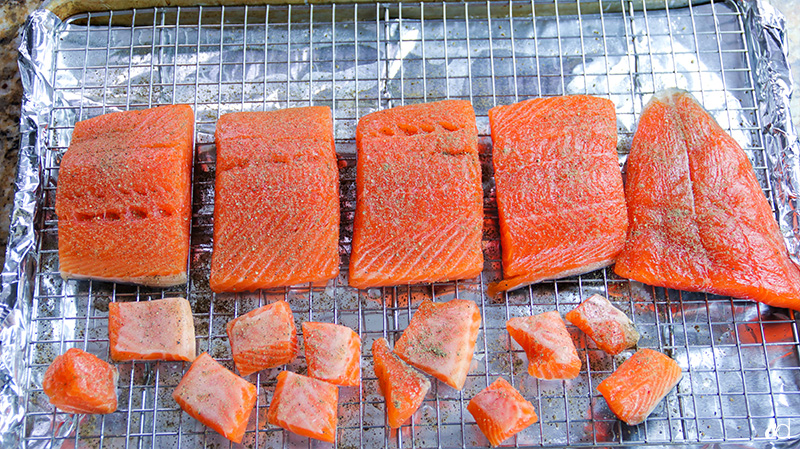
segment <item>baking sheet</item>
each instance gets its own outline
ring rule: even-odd
[[[107,302],[186,296],[194,309],[198,348],[233,368],[224,325],[232,318],[278,298],[288,300],[298,320],[334,321],[355,328],[364,343],[362,388],[341,388],[337,447],[483,447],[488,444],[465,407],[471,397],[501,375],[533,402],[541,420],[509,441],[510,445],[546,447],[731,443],[756,446],[794,444],[800,435],[800,348],[795,313],[730,298],[654,288],[620,279],[610,269],[533,286],[496,301],[485,296],[486,284],[502,276],[486,111],[491,107],[537,96],[584,93],[608,97],[617,104],[620,164],[624,163],[638,114],[654,91],[673,86],[690,90],[745,149],[768,198],[774,206],[793,254],[797,256],[797,141],[788,118],[788,92],[781,89],[788,69],[781,64],[783,26],[766,4],[725,2],[653,9],[622,0],[616,8],[580,9],[586,2],[403,3],[164,8],[82,14],[61,22],[45,10],[35,13],[27,27],[22,62],[26,91],[23,130],[28,137],[23,148],[9,259],[3,274],[2,302],[17,304],[2,327],[3,410],[11,412],[0,423],[4,445],[27,447],[227,447],[229,442],[180,411],[170,394],[189,364],[169,362],[120,363],[120,409],[112,415],[75,417],[54,411],[41,391],[42,374],[53,358],[70,347],[81,347],[107,360]],[[478,280],[358,291],[345,285],[355,197],[355,127],[359,116],[392,106],[447,98],[470,99],[478,115],[484,177],[486,269]],[[62,281],[58,274],[55,195],[60,157],[67,148],[74,122],[104,113],[172,103],[191,103],[197,116],[190,281],[186,286],[159,289],[86,281]],[[332,107],[342,183],[342,275],[323,288],[301,287],[247,294],[213,295],[208,288],[213,212],[214,124],[221,113],[246,110],[263,110],[312,104]],[[551,310],[566,312],[595,292],[605,295],[633,318],[642,337],[639,346],[657,349],[675,358],[684,370],[683,380],[643,425],[629,427],[615,419],[594,387],[631,353],[609,357],[571,327],[584,365],[580,378],[568,382],[538,381],[527,375],[524,354],[505,332],[506,318]],[[376,337],[398,338],[422,298],[444,301],[456,297],[475,300],[484,318],[468,382],[461,393],[437,381],[411,424],[396,432],[388,430],[368,348]],[[278,369],[249,376],[260,392],[243,445],[247,447],[325,447],[264,423]],[[303,372],[301,356],[286,369]]]

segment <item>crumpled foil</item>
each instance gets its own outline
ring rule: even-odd
[[[23,438],[32,438],[25,447],[50,447],[60,443],[62,437],[70,436],[69,444],[82,418],[52,413],[52,408],[40,394],[30,398],[28,404],[23,403],[27,387],[41,380],[28,381],[33,374],[26,368],[31,351],[28,345],[35,332],[29,329],[32,311],[43,304],[36,304],[33,277],[43,271],[57,271],[57,265],[37,266],[39,251],[45,238],[37,232],[37,223],[47,220],[41,217],[43,206],[43,163],[48,147],[48,126],[52,123],[74,123],[76,119],[71,108],[62,106],[81,104],[102,107],[107,112],[125,109],[119,102],[105,109],[105,92],[89,89],[60,90],[53,85],[54,80],[76,87],[81,81],[72,77],[69,70],[62,71],[60,79],[55,76],[55,55],[59,37],[78,46],[86,39],[83,33],[62,33],[64,24],[47,10],[33,12],[25,27],[20,52],[20,67],[25,91],[22,113],[20,158],[10,236],[0,293],[0,436],[0,448],[21,446]],[[771,402],[767,413],[797,409],[797,395],[788,394],[800,390],[800,378],[781,378],[780,374],[800,365],[798,354],[786,352],[786,342],[794,349],[798,337],[792,314],[788,316],[782,311],[753,305],[745,301],[713,301],[699,294],[679,294],[661,289],[652,289],[632,282],[628,288],[644,300],[632,301],[628,312],[643,320],[643,338],[653,338],[676,349],[671,355],[683,366],[691,366],[691,385],[679,384],[677,397],[669,396],[665,408],[680,410],[679,417],[667,423],[662,420],[649,426],[626,427],[607,415],[595,416],[593,404],[589,408],[593,422],[585,428],[579,422],[569,429],[552,427],[546,437],[536,432],[548,433],[546,426],[530,434],[523,432],[517,441],[519,445],[538,444],[543,439],[554,445],[566,445],[571,440],[563,439],[563,434],[579,435],[583,444],[594,441],[596,445],[613,445],[615,441],[654,441],[661,444],[658,432],[666,431],[677,436],[675,442],[693,444],[687,447],[733,447],[726,443],[707,443],[716,437],[713,429],[701,428],[703,412],[710,417],[744,408],[747,401],[731,400],[731,404],[715,403],[714,384],[704,374],[729,369],[725,374],[742,375],[751,391],[760,387],[764,381],[757,370],[747,372],[742,365],[738,371],[727,365],[731,359],[747,365],[747,350],[755,348],[754,354],[763,355],[771,376],[767,381],[786,394],[777,394],[768,401],[763,400],[764,396],[754,396],[749,406],[754,414],[762,412],[761,402]],[[474,57],[478,62],[470,66],[463,58],[448,65],[442,64],[439,49],[427,48],[428,67],[422,69],[440,75],[426,80],[427,85],[412,73],[426,55],[424,46],[419,43],[436,28],[428,23],[428,28],[416,26],[412,15],[402,20],[385,20],[385,33],[399,39],[399,44],[390,49],[392,58],[361,66],[349,64],[353,61],[339,60],[338,73],[348,79],[361,76],[361,84],[343,81],[335,87],[341,92],[362,91],[377,98],[374,102],[338,103],[340,114],[353,120],[340,120],[337,124],[336,135],[340,152],[351,153],[341,161],[352,168],[352,141],[357,117],[376,109],[398,105],[397,98],[439,99],[449,95],[456,97],[475,96],[474,104],[479,116],[479,131],[485,136],[488,132],[485,110],[494,105],[495,87],[501,92],[504,87],[493,82],[491,76],[508,81],[508,56],[514,53],[519,59],[537,57],[536,48],[512,48],[507,39],[502,39],[504,30],[498,30],[494,47],[473,50],[492,54],[499,59],[497,68],[487,68],[484,62],[488,55],[481,53]],[[800,228],[798,216],[798,193],[800,189],[799,147],[788,109],[791,81],[786,55],[786,43],[783,17],[768,4],[760,0],[741,0],[738,4],[743,10],[751,59],[750,64],[755,82],[758,112],[763,129],[758,130],[758,139],[741,130],[733,136],[740,142],[763,143],[769,169],[769,180],[759,179],[771,187],[772,200],[778,211],[779,221],[790,252],[796,261],[800,253]],[[621,15],[626,12],[610,1],[604,25],[619,27],[618,33],[627,39],[610,39],[602,42],[609,57],[581,59],[581,54],[569,54],[570,67],[560,67],[561,78],[552,77],[538,83],[531,82],[532,77],[519,80],[512,95],[507,94],[498,101],[511,102],[518,93],[520,99],[532,95],[582,92],[603,94],[601,88],[594,89],[599,82],[606,83],[608,78],[617,79],[622,89],[610,97],[625,109],[639,112],[648,98],[635,98],[628,91],[649,92],[665,87],[664,83],[681,83],[698,89],[724,83],[723,79],[703,79],[701,63],[709,63],[679,56],[688,49],[671,46],[662,39],[653,39],[640,14],[633,18]],[[315,78],[314,84],[304,85],[310,74],[301,69],[290,74],[282,67],[278,71],[263,74],[265,80],[279,85],[285,81],[286,89],[279,87],[270,93],[249,92],[250,98],[259,107],[282,107],[291,96],[322,98],[333,96],[323,78]],[[197,107],[198,124],[197,131],[198,149],[196,175],[206,181],[213,180],[213,144],[214,120],[219,113],[239,110],[239,104],[226,105],[220,98],[220,104]],[[752,429],[724,429],[735,438],[750,434],[778,439],[777,441],[737,442],[735,447],[771,447],[792,448],[800,446],[798,420],[794,418],[772,420],[766,419],[759,421],[764,426]],[[149,102],[169,102],[170,96],[180,94],[168,91],[169,84],[153,78],[160,75],[141,71],[129,75],[137,79],[134,84],[161,83],[163,98],[152,99],[152,93],[133,89],[126,93],[131,101],[140,104]],[[439,433],[420,432],[418,446],[427,446],[426,438],[443,436],[445,445],[462,445],[483,444],[475,432],[448,439],[453,427],[449,426]],[[742,105],[742,96],[726,93],[716,96],[713,92],[701,100],[710,111],[719,111],[729,107],[734,110]],[[196,93],[202,103],[222,93],[215,91],[214,79],[218,75],[235,77],[244,75],[209,73],[205,80],[196,79]],[[635,125],[635,113],[619,116],[621,163]],[[436,421],[439,415],[463,413],[458,403],[443,401],[438,411],[425,404],[421,414]],[[553,37],[562,31],[558,20],[543,19],[539,25],[552,39],[541,43],[543,52],[553,51]],[[529,396],[536,392],[554,397],[564,393],[552,385],[541,386],[532,381],[516,386]],[[301,45],[297,45],[291,54],[276,52],[272,57],[299,61],[309,57]],[[360,435],[361,439],[340,441],[340,445],[352,444],[366,447],[385,444],[381,435],[376,441]],[[180,378],[181,368],[163,363],[156,371],[156,376]],[[73,282],[54,288],[61,296],[77,298],[80,289]],[[373,289],[366,293],[371,298],[389,300],[389,296],[398,294],[398,289]],[[509,309],[530,311],[527,299],[509,295]],[[545,407],[549,414],[564,415],[564,403],[557,401],[552,405],[541,402],[536,407]],[[441,74],[445,72],[458,74],[471,73],[478,81],[470,85],[463,77],[454,77],[444,84]],[[738,118],[735,113],[714,115],[723,126],[731,129]],[[237,69],[237,54],[219,55],[220,65]],[[536,70],[551,71],[558,69],[550,65],[558,53],[548,53]],[[87,309],[90,305],[62,304],[60,313],[76,314],[80,308]],[[52,134],[61,148],[69,140],[69,132],[62,129]],[[105,431],[125,430],[125,421],[109,419]],[[343,178],[349,187],[344,189],[345,204],[354,200],[353,182]],[[475,356],[480,364],[485,364],[487,371],[498,360],[488,360],[492,353]],[[362,52],[381,54],[374,42],[368,42],[359,47]],[[168,443],[139,439],[139,446],[173,447]],[[57,329],[63,339],[76,339],[76,329]],[[559,285],[557,295],[578,297],[569,286]],[[627,77],[631,65],[636,65],[638,73],[652,73],[652,77]],[[585,18],[582,25],[592,29],[602,30],[596,20]],[[22,422],[31,411],[38,412],[35,417],[28,417],[26,435],[22,435]],[[599,38],[580,44],[590,50],[600,44]],[[242,39],[241,31],[233,29],[225,39]],[[582,402],[568,404],[570,414],[584,406]],[[211,29],[206,36],[210,43],[221,38]],[[208,445],[208,440],[191,440],[183,446],[193,447],[195,443]],[[511,370],[519,378],[526,375],[515,363]],[[472,297],[481,302],[480,293],[460,293],[461,297]],[[41,326],[53,326],[49,331],[60,325],[60,321],[46,321]],[[331,50],[322,44],[313,49],[319,54]],[[655,2],[630,2],[635,9]],[[382,80],[368,79],[377,70],[382,72]],[[668,331],[662,331],[658,319],[669,322]],[[699,23],[697,27],[714,30],[713,24]],[[532,74],[533,66],[519,68],[522,73]],[[469,389],[483,386],[467,386],[465,397],[476,392]],[[727,15],[713,18],[722,22],[732,20]],[[450,47],[450,58],[463,49]],[[665,67],[674,73],[658,78]],[[708,332],[703,323],[715,328],[715,335]],[[564,52],[573,51],[565,39]],[[379,331],[382,324],[365,322],[364,326],[376,325]],[[170,44],[170,30],[162,30]],[[168,68],[171,61],[167,59],[159,63]],[[495,354],[508,352],[510,348],[500,348]],[[647,320],[654,317],[657,325],[651,326]],[[539,408],[540,415],[546,422],[545,410]],[[203,205],[200,215],[210,213]],[[226,441],[217,439],[212,442],[226,445]],[[89,428],[97,423],[86,417],[83,421],[91,421]],[[130,384],[134,383],[134,375],[131,367]],[[145,368],[147,380],[153,374]],[[484,159],[484,170],[490,170],[489,166]],[[218,350],[224,355],[225,348],[223,344]],[[600,435],[611,438],[607,444]],[[450,290],[441,297],[455,294]],[[750,347],[738,348],[744,342]],[[688,427],[682,426],[683,421],[690,423]],[[102,334],[103,328],[94,329]],[[409,291],[408,300],[414,296]],[[702,393],[708,388],[708,396]],[[209,194],[202,190],[201,196]],[[683,415],[690,412],[698,415]],[[648,333],[649,328],[657,329]]]

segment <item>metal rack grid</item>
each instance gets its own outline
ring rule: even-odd
[[[624,162],[637,117],[652,92],[675,85],[692,91],[746,150],[768,197],[771,193],[741,12],[734,3],[692,4],[683,8],[636,9],[630,0],[606,3],[618,13],[589,2],[508,2],[339,4],[295,6],[171,8],[86,14],[71,18],[60,27],[53,82],[59,101],[50,122],[48,152],[43,159],[43,200],[38,227],[38,256],[27,359],[23,447],[218,447],[230,443],[181,412],[170,396],[189,364],[172,362],[120,363],[119,410],[111,415],[76,418],[52,410],[40,388],[44,371],[55,355],[78,346],[107,360],[107,302],[186,296],[193,306],[198,348],[233,369],[224,325],[235,316],[276,299],[287,299],[299,323],[311,319],[346,324],[362,337],[362,388],[341,388],[337,447],[467,447],[488,445],[465,408],[469,399],[501,375],[535,405],[540,421],[508,441],[515,446],[651,445],[785,439],[800,435],[800,342],[794,313],[729,298],[654,288],[617,278],[611,269],[533,286],[496,301],[485,296],[486,284],[502,275],[486,113],[488,108],[534,96],[585,93],[611,98],[618,107],[620,163]],[[355,198],[354,128],[360,116],[385,107],[448,98],[471,99],[478,115],[485,194],[485,271],[477,280],[357,291],[345,284]],[[62,281],[58,274],[55,195],[59,163],[75,121],[109,112],[173,103],[190,103],[196,111],[196,148],[193,182],[192,250],[189,262],[190,282],[184,287],[159,289],[85,281]],[[332,107],[342,180],[342,275],[323,288],[301,287],[247,294],[213,295],[208,288],[213,212],[214,124],[221,113],[315,104]],[[615,419],[594,387],[627,357],[608,357],[574,328],[570,328],[584,363],[579,379],[570,382],[538,381],[527,375],[523,352],[509,338],[504,325],[507,318],[556,309],[563,314],[593,293],[605,295],[632,317],[642,337],[640,343],[675,357],[685,372],[683,380],[644,424],[630,428]],[[467,385],[459,392],[437,381],[413,421],[396,433],[388,430],[368,348],[376,337],[396,341],[422,298],[443,301],[455,297],[476,301],[484,318]],[[258,387],[258,401],[243,444],[248,447],[315,447],[321,445],[265,424],[265,417],[278,369],[249,376]],[[302,355],[285,369],[303,371]]]

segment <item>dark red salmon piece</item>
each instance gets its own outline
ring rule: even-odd
[[[216,292],[253,290],[307,283],[322,283],[334,277],[339,273],[338,239],[339,235],[339,198],[338,167],[334,148],[331,110],[327,107],[304,107],[265,112],[247,112],[224,114],[218,121],[215,137],[217,148],[217,163],[214,223],[214,247],[209,285]]]
[[[498,106],[489,110],[493,150],[493,160],[501,239],[504,280],[489,286],[490,296],[537,282],[585,273],[613,264],[624,244],[628,223],[623,186],[616,149],[617,139],[615,106],[610,100],[590,96],[578,95],[548,98],[536,98],[505,106]]]
[[[511,318],[506,324],[507,329],[512,338],[524,349],[529,362],[528,371],[531,376],[541,379],[572,379],[578,376],[582,365],[573,341],[567,330],[566,325],[557,311],[551,311],[532,316]]]
[[[430,381],[414,368],[407,364],[390,350],[387,342],[383,337],[374,341],[372,347],[372,355],[375,374],[378,379],[380,389],[385,399],[388,422],[391,428],[399,428],[418,410],[431,386]]]
[[[671,358],[659,352],[645,348],[638,351],[629,359],[619,366],[616,371],[597,386],[597,390],[604,396],[612,412],[620,419],[630,425],[637,425],[644,421],[654,409],[659,402],[676,386],[681,379],[682,375],[680,366]]]
[[[168,298],[168,299],[134,302],[112,302],[108,304],[108,320],[109,346],[111,359],[116,361],[145,360],[192,361],[196,356],[195,328],[190,304],[185,298]]]
[[[46,371],[43,380],[43,389],[51,404],[61,410],[69,413],[106,414],[116,411],[117,407],[117,395],[116,391],[118,376],[118,372],[115,367],[93,355],[76,348],[71,348],[62,355],[56,357]]]
[[[695,100],[688,92],[673,89],[656,94],[646,106],[641,116],[628,159],[626,193],[631,224],[626,245],[615,267],[618,275],[651,285],[752,299],[769,305],[800,310],[800,270],[791,260],[773,213],[744,151]]]
[[[199,421],[235,443],[241,443],[248,423],[249,417],[256,402],[256,387],[227,369],[206,353],[198,356],[173,392],[173,398],[184,411]]]
[[[277,385],[267,415],[267,421],[271,424],[300,435],[331,443],[335,442],[338,419],[338,387],[330,383],[320,380],[283,370],[277,377]]]
[[[238,317],[227,324],[226,328],[236,368],[242,376],[247,376],[255,372],[275,367],[289,363],[296,357],[298,350],[297,334],[293,315],[289,305],[286,301],[281,300],[274,303],[266,305]]]
[[[498,379],[471,399],[467,407],[468,410],[476,420],[478,427],[487,438],[492,446],[498,446],[504,441],[538,421],[538,417],[532,403],[528,401],[510,384],[503,377]]]
[[[395,345],[394,353],[407,363],[459,390],[463,388],[470,368],[481,322],[481,317],[478,307],[473,301],[455,299],[444,303],[437,303],[427,300],[423,301]]]
[[[357,200],[349,278],[350,285],[361,288],[473,278],[479,275],[483,267],[482,240],[483,214],[481,178],[474,110],[469,102],[452,100],[432,103],[403,106],[368,114],[359,120],[356,136],[358,155],[357,178]]]
[[[609,354],[614,355],[618,354],[624,350],[635,347],[640,337],[630,319],[620,310],[612,305],[608,299],[600,295],[595,294],[584,301],[576,308],[566,314],[565,318],[574,325],[580,329],[592,339],[599,348]]]
[[[56,213],[58,217],[59,269],[64,279],[85,278],[159,286],[185,284],[187,265],[191,212],[190,191],[194,120],[192,108],[187,105],[174,105],[142,110],[106,114],[76,123],[70,145],[61,162],[56,197]]]

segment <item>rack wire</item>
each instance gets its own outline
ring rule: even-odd
[[[170,396],[189,364],[176,362],[121,363],[118,412],[77,418],[53,410],[40,388],[44,371],[55,356],[77,346],[108,360],[107,303],[185,296],[193,306],[198,348],[233,369],[224,325],[232,318],[279,298],[289,301],[298,323],[309,319],[350,325],[363,339],[361,388],[341,388],[337,447],[484,447],[488,444],[465,407],[470,398],[502,375],[535,405],[540,420],[509,441],[512,446],[588,446],[681,444],[786,439],[800,436],[800,342],[794,313],[731,298],[654,288],[619,278],[609,269],[528,287],[499,300],[486,297],[486,283],[501,278],[500,247],[486,113],[490,107],[531,97],[581,93],[610,97],[617,105],[620,164],[624,163],[637,118],[652,92],[674,86],[691,90],[746,150],[768,198],[772,198],[742,14],[734,2],[655,8],[629,1],[491,1],[447,2],[169,8],[82,14],[68,19],[60,28],[53,83],[59,101],[49,126],[48,151],[43,160],[43,200],[38,226],[38,254],[26,370],[24,447],[227,447],[230,443],[183,413]],[[355,201],[355,128],[358,118],[381,108],[448,98],[470,99],[478,113],[485,196],[485,272],[475,280],[359,291],[347,286],[346,277]],[[188,265],[191,280],[183,287],[159,289],[90,281],[63,281],[58,274],[57,221],[54,211],[58,167],[75,122],[104,113],[173,103],[191,103],[196,113],[196,146],[193,180],[192,250]],[[311,105],[331,106],[341,170],[342,274],[324,287],[303,286],[248,294],[214,295],[208,287],[214,200],[214,125],[221,113]],[[538,381],[527,375],[523,352],[510,339],[504,326],[506,319],[555,309],[564,314],[594,292],[607,296],[633,319],[642,337],[640,344],[673,356],[685,372],[682,381],[644,424],[630,427],[615,419],[594,387],[628,356],[608,357],[574,328],[570,329],[584,364],[580,375],[573,381]],[[422,299],[443,301],[456,297],[476,301],[484,318],[465,389],[459,392],[437,381],[411,422],[395,432],[388,429],[369,349],[375,338],[397,339]],[[247,447],[315,447],[321,445],[266,424],[266,413],[279,369],[249,376],[258,388],[258,401],[243,443]],[[285,369],[303,372],[304,362],[302,355]]]

